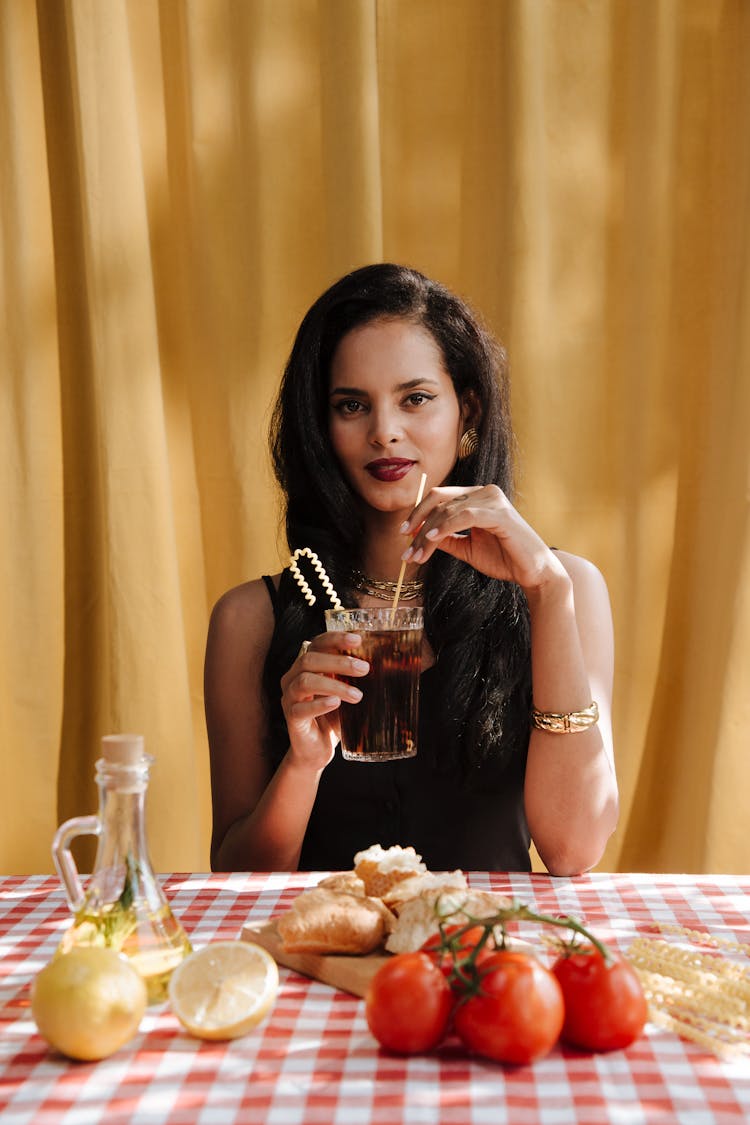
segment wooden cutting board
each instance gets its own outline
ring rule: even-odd
[[[363,998],[368,986],[377,969],[392,956],[386,952],[365,955],[321,955],[305,953],[288,953],[283,950],[281,939],[272,920],[260,926],[245,925],[242,930],[242,939],[260,945],[270,953],[279,964],[292,969],[304,975]]]

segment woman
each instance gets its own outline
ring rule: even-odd
[[[340,702],[361,698],[355,679],[366,675],[369,665],[341,651],[357,643],[349,635],[324,632],[325,594],[309,606],[289,570],[229,590],[212,611],[206,654],[205,697],[211,760],[214,869],[348,869],[356,851],[373,843],[413,845],[431,869],[528,870],[530,837],[550,873],[569,876],[597,864],[618,817],[610,715],[613,666],[612,621],[605,582],[592,563],[548,547],[512,506],[512,440],[506,358],[461,299],[413,270],[380,263],[352,272],[317,299],[301,324],[285,371],[272,422],[273,464],[285,497],[289,549],[315,550],[345,605],[389,603],[403,561],[407,563],[404,592],[424,607],[425,625],[417,757],[374,765],[344,761],[338,749]],[[428,476],[423,501],[414,507],[421,474]]]

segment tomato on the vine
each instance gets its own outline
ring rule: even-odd
[[[634,968],[626,961],[615,958],[606,961],[599,950],[588,944],[559,955],[553,966],[553,971],[562,989],[565,1005],[565,1017],[561,1037],[572,1045],[595,1051],[606,1051],[626,1047],[640,1036],[648,1015],[647,1004],[639,978]]]
[[[365,1000],[366,1019],[371,1032],[381,1045],[395,1052],[410,1054],[431,1050],[441,1041],[446,1034],[454,1002],[453,994],[442,971],[425,952],[396,954],[379,968],[371,981]]]
[[[525,1064],[534,1061],[549,1052],[559,1037],[564,1017],[563,994],[556,977],[534,957],[524,953],[500,950],[489,955],[479,966],[479,988],[476,995],[470,995],[459,1003],[454,1015],[455,1030],[465,1045],[475,1053],[504,1063]]]

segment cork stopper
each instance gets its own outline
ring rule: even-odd
[[[106,735],[102,739],[102,755],[107,762],[118,765],[135,765],[141,762],[145,756],[143,735],[133,734]]]

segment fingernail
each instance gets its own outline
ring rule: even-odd
[[[416,563],[422,559],[424,553],[422,548],[419,548],[413,555],[412,561]]]
[[[351,663],[353,671],[354,670],[366,672],[369,671],[369,663],[366,661],[358,659],[352,659]]]
[[[399,529],[400,533],[405,533],[408,531],[409,527],[409,523],[408,521],[404,521],[400,527]]]
[[[361,690],[355,688],[351,688],[348,693],[351,699],[355,701],[360,701],[363,694]]]
[[[427,532],[425,538],[430,539],[434,539],[439,535],[438,529],[434,528]]]
[[[359,634],[353,633],[346,633],[344,637],[344,642],[349,645],[355,645],[361,643],[361,638]]]
[[[411,546],[405,550],[401,557],[401,561],[407,561],[411,558],[414,553],[414,550]]]

